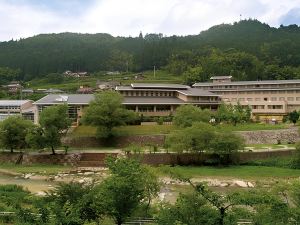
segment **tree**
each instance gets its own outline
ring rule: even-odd
[[[26,120],[19,116],[11,116],[6,119],[0,123],[0,140],[2,147],[9,149],[12,153],[14,149],[24,149],[27,145],[25,138],[28,133],[33,126],[33,122]]]
[[[288,114],[289,121],[291,122],[295,125],[299,118],[299,113],[295,110],[293,111]]]
[[[45,203],[48,203],[51,212],[55,215],[54,218],[56,224],[69,224],[78,225],[83,224],[90,221],[97,221],[102,216],[103,212],[94,206],[95,202],[94,193],[94,186],[89,184],[83,184],[72,182],[68,183],[62,183],[60,184],[48,193],[45,199]]]
[[[211,118],[211,112],[208,110],[203,110],[200,108],[196,106],[190,105],[182,105],[176,109],[176,113],[173,119],[173,121],[174,125],[175,125],[182,128],[186,127],[190,127],[195,122],[206,122],[208,123]]]
[[[229,156],[235,153],[239,150],[243,149],[244,145],[244,140],[239,136],[231,132],[221,133],[222,132],[218,133],[217,134],[211,143],[211,148],[212,152],[218,155],[219,155],[221,164],[228,164],[229,162]]]
[[[42,131],[36,132],[36,135],[35,140],[39,140],[39,138],[37,137],[43,138],[44,143],[46,148],[47,147],[51,147],[52,153],[53,154],[55,154],[55,148],[59,147],[61,144],[61,139],[63,135],[67,132],[67,130],[71,124],[71,122],[69,118],[68,117],[68,109],[67,105],[58,105],[56,106],[51,106],[46,108],[40,113],[40,117],[39,121]],[[41,132],[43,132],[42,136]]]
[[[114,219],[117,225],[122,224],[132,213],[144,201],[149,201],[149,199],[156,195],[159,189],[157,177],[153,173],[149,173],[148,169],[135,160],[123,158],[119,159],[111,158],[107,158],[107,165],[111,173],[111,176],[102,182],[98,187],[95,197],[100,200],[97,207],[104,210],[105,214]]]
[[[216,134],[214,127],[209,124],[201,122],[199,122],[194,124],[190,127],[188,127],[182,130],[177,131],[173,131],[170,135],[167,136],[166,141],[166,146],[169,148],[178,152],[188,151],[189,152],[196,152],[200,153],[205,151],[209,151],[211,147],[211,142],[213,141]]]
[[[95,95],[95,100],[92,101],[87,109],[84,114],[83,119],[83,123],[90,125],[97,126],[97,133],[99,137],[103,137],[105,138],[109,137],[113,135],[112,130],[115,127],[119,126],[126,125],[126,123],[134,121],[136,118],[136,114],[132,111],[125,109],[122,104],[123,98],[119,93],[112,91],[106,91],[99,94]]]

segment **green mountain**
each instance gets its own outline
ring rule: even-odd
[[[141,33],[139,37],[114,37],[108,34],[79,34],[75,33],[43,34],[28,38],[15,41],[0,42],[0,67],[7,67],[19,70],[17,78],[28,80],[38,77],[42,77],[50,73],[61,73],[67,70],[76,71],[87,71],[91,73],[99,71],[140,71],[152,69],[154,65],[158,68],[165,68],[175,74],[188,76],[187,81],[206,80],[210,74],[233,74],[237,80],[250,79],[278,79],[295,78],[299,76],[300,56],[300,27],[296,25],[284,26],[274,28],[255,20],[245,20],[232,24],[221,24],[202,32],[198,35],[165,37],[161,34],[148,34],[144,36]]]

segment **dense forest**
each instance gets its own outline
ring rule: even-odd
[[[166,70],[175,76],[183,75],[187,84],[196,81],[205,81],[212,75],[233,75],[235,80],[287,79],[300,78],[300,27],[296,25],[282,26],[274,28],[255,20],[248,19],[232,24],[221,24],[202,32],[198,35],[166,37],[162,34],[141,34],[137,37],[114,37],[108,34],[78,34],[74,33],[42,34],[30,38],[0,42],[0,83],[4,83],[14,79],[27,81],[35,78],[39,78],[51,73],[61,73],[67,70],[76,71],[86,71],[90,73],[102,71],[122,71],[137,72],[151,69],[154,67]]]

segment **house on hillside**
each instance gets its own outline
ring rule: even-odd
[[[88,72],[74,72],[67,70],[69,71],[66,71],[63,73],[65,77],[72,77],[79,78],[86,77],[88,76]]]
[[[100,90],[115,90],[116,87],[120,85],[120,82],[116,81],[102,81],[98,80],[96,84],[97,88]]]
[[[94,88],[82,86],[80,86],[79,90],[78,88],[76,92],[79,94],[92,94],[94,92]]]

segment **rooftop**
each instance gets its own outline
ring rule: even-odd
[[[300,79],[297,79],[293,80],[270,80],[252,81],[236,81],[228,82],[216,83],[206,82],[196,83],[192,86],[194,87],[209,86],[215,86],[232,85],[251,85],[268,84],[287,84],[300,83]]]
[[[0,100],[0,105],[3,106],[20,106],[26,103],[31,102],[30,100]]]
[[[231,76],[214,76],[209,79],[213,80],[224,79],[230,79],[233,77]]]
[[[76,105],[77,104],[83,105],[87,105],[91,102],[90,101],[94,99],[94,95],[92,94],[74,94],[64,95],[54,94],[50,94],[46,96],[35,102],[34,104],[39,105],[51,105],[55,104],[64,103]]]
[[[153,83],[132,83],[131,86],[132,88],[137,89],[176,89],[186,89],[190,88],[190,87],[186,85],[176,84],[169,84]]]

